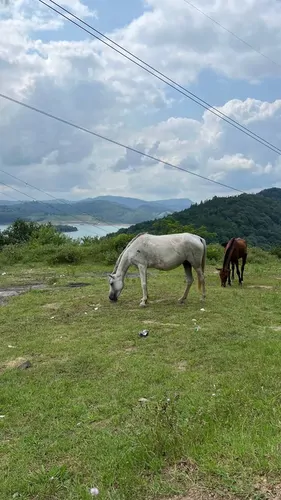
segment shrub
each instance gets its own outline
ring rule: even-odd
[[[215,264],[224,262],[223,261],[224,253],[224,249],[221,245],[217,244],[211,244],[207,246],[207,259],[210,264]]]
[[[49,257],[48,261],[51,265],[66,264],[76,264],[82,261],[83,253],[83,252],[79,246],[72,243],[73,244],[69,244],[61,246],[55,250],[53,254]]]

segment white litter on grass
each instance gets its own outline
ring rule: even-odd
[[[85,312],[83,313],[86,315],[89,313]]]
[[[195,319],[191,319],[193,320],[191,321],[196,323],[198,321]]]
[[[95,307],[94,310],[96,311],[100,308],[97,307]]]
[[[198,325],[195,326],[195,331],[198,331],[202,328]]]
[[[10,345],[8,345],[8,348],[16,348],[16,346]]]
[[[4,276],[8,273],[4,272],[3,271],[2,276]]]
[[[0,419],[6,418],[5,417],[5,415],[0,415]]]
[[[94,496],[98,495],[99,494],[99,490],[95,487],[91,488],[90,489],[90,494]]]
[[[55,318],[55,316],[53,316],[50,318],[51,320]]]
[[[201,308],[200,311],[204,312],[206,310],[203,308]]]
[[[142,402],[148,402],[148,399],[146,398],[141,398],[137,401]]]

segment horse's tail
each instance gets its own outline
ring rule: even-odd
[[[204,238],[200,238],[201,243],[202,241],[203,247],[203,253],[201,263],[201,268],[204,275],[206,265],[207,251],[207,247],[206,242]],[[198,290],[201,291],[201,282],[198,278]]]

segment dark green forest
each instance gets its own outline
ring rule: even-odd
[[[189,226],[196,230],[197,234],[205,236],[208,243],[221,243],[226,241],[232,237],[239,237],[246,238],[250,245],[257,246],[267,249],[271,247],[281,245],[281,189],[277,188],[270,188],[262,191],[256,194],[242,194],[238,196],[226,197],[215,197],[210,200],[197,204],[193,204],[189,209],[174,213],[160,220],[155,220],[143,222],[132,226],[127,229],[122,229],[118,233],[134,234],[141,232],[149,232],[153,234],[161,234],[171,232],[177,232],[182,228]]]

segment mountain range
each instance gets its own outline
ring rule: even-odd
[[[18,218],[43,222],[50,220],[56,222],[70,222],[79,224],[79,222],[94,222],[122,224],[135,224],[146,220],[159,218],[177,211],[189,208],[193,202],[187,198],[147,201],[136,198],[113,196],[100,196],[95,198],[90,198],[78,201],[60,200],[55,201],[51,200],[24,202],[16,202],[0,200],[0,224],[9,224]]]
[[[268,248],[281,245],[281,189],[277,188],[269,188],[262,191],[256,194],[242,194],[238,196],[226,197],[214,197],[210,200],[198,204],[194,203],[188,210],[183,210],[163,218],[159,221],[152,220],[133,225],[127,229],[122,229],[118,233],[136,234],[140,232],[148,232],[156,234],[162,234],[169,231],[172,226],[177,227],[177,233],[179,228],[193,227],[200,235],[200,229],[204,228],[213,235],[206,239],[208,243],[213,242],[222,243],[233,237],[240,237],[245,238],[250,245],[258,246],[264,248]]]

